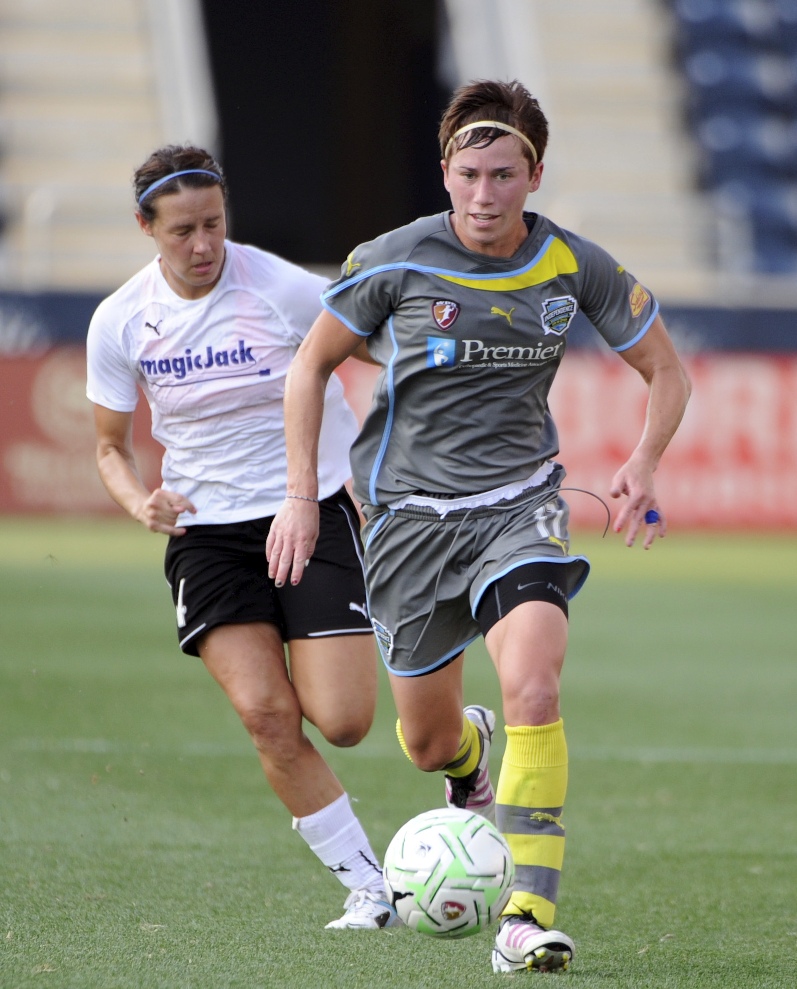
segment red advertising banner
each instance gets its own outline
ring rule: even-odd
[[[662,508],[672,525],[718,529],[797,528],[797,357],[711,353],[694,357],[687,361],[694,392],[684,420],[656,475],[657,491]],[[117,511],[98,479],[95,461],[92,408],[85,396],[85,353],[81,347],[55,348],[37,356],[0,359],[0,513],[89,513]],[[567,486],[587,489],[608,502],[614,516],[617,505],[607,496],[613,475],[636,444],[643,426],[647,391],[636,373],[615,356],[575,350],[567,355],[551,393],[551,406],[559,429],[562,461],[568,469]],[[142,398],[133,423],[136,454],[145,482],[154,487],[158,483],[161,449],[149,436],[149,413]],[[377,369],[351,360],[340,371],[351,404],[360,419],[367,411]],[[601,528],[607,518],[599,503],[585,494],[567,492],[574,523]]]
[[[668,519],[681,527],[718,528],[797,528],[797,357],[711,353],[686,360],[694,389],[683,421],[656,474],[657,497]],[[568,483],[589,489],[605,498],[614,473],[635,446],[643,428],[647,391],[639,376],[614,355],[598,356],[572,352],[565,360],[551,395],[551,406],[560,432],[561,458],[569,470]],[[576,519],[595,518],[595,511],[574,495],[568,496]]]
[[[92,405],[86,397],[86,356],[84,347],[57,347],[35,356],[0,359],[0,513],[53,513],[82,514],[121,511],[111,500],[99,479],[96,464]],[[149,412],[143,397],[134,417],[134,440],[136,457],[144,482],[153,487],[158,486],[162,448],[151,438]]]

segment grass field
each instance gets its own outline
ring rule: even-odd
[[[344,891],[314,860],[262,780],[256,757],[226,700],[198,663],[178,653],[161,565],[162,541],[130,523],[5,519],[0,524],[0,981],[1,989],[186,989],[495,987],[554,976],[493,976],[489,964],[492,931],[461,942],[441,943],[410,932],[325,932],[322,925],[340,912]],[[719,989],[794,987],[797,977],[797,538],[672,535],[648,553],[627,550],[616,536],[579,542],[593,560],[593,575],[571,610],[572,632],[563,690],[571,762],[567,855],[557,920],[577,941],[577,958],[566,977],[576,989],[715,987]],[[406,818],[442,802],[442,780],[413,770],[394,741],[392,708],[384,673],[377,721],[367,740],[353,751],[323,750],[347,786],[379,854]],[[496,705],[498,689],[482,647],[469,650],[466,700]],[[503,745],[500,732],[492,766],[497,770]]]

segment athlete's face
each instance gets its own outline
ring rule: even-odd
[[[523,154],[521,140],[508,133],[485,146],[457,150],[447,161],[441,162],[444,174],[444,183],[451,199],[453,210],[452,224],[458,237],[468,249],[492,256],[508,257],[514,254],[526,238],[528,233],[522,215],[527,195],[539,188],[544,164],[538,164],[530,173],[530,162]]]
[[[226,235],[226,219],[223,193],[218,185],[201,188],[188,188],[159,197],[156,202],[157,215],[152,222],[146,221],[140,213],[136,214],[141,229],[154,240],[160,254],[160,268],[167,282],[177,295],[187,299],[198,299],[209,293],[220,277],[224,260],[224,242]]]

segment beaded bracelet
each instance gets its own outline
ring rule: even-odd
[[[314,503],[319,503],[319,499],[311,497],[295,494],[286,494],[286,499],[293,499],[302,500]]]

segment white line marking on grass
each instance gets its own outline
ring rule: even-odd
[[[753,765],[797,765],[797,749],[687,747],[681,748],[659,747],[610,747],[604,746],[584,747],[570,744],[570,753],[572,761],[649,763]],[[42,753],[67,753],[104,755],[139,754],[172,754],[178,757],[201,758],[251,757],[254,749],[244,740],[239,743],[211,742],[196,740],[173,746],[147,742],[136,744],[117,740],[80,738],[49,738],[30,737],[14,739],[8,747],[17,752]],[[349,751],[348,756],[359,755],[366,758],[389,757],[397,752],[397,746],[366,742],[356,749]]]
[[[33,737],[17,739],[12,742],[11,747],[16,752],[50,753],[109,754],[117,755],[134,753],[139,754],[160,754],[167,753],[190,757],[209,757],[252,756],[254,749],[245,742],[240,744],[228,743],[210,743],[202,741],[190,742],[176,746],[157,745],[149,742],[134,744],[115,740],[101,739],[56,738],[46,739]]]
[[[121,746],[117,743],[102,739],[44,739],[35,737],[15,739],[12,744],[12,748],[16,751],[25,752],[61,752],[100,754],[106,754],[124,751],[140,751],[142,747]]]

